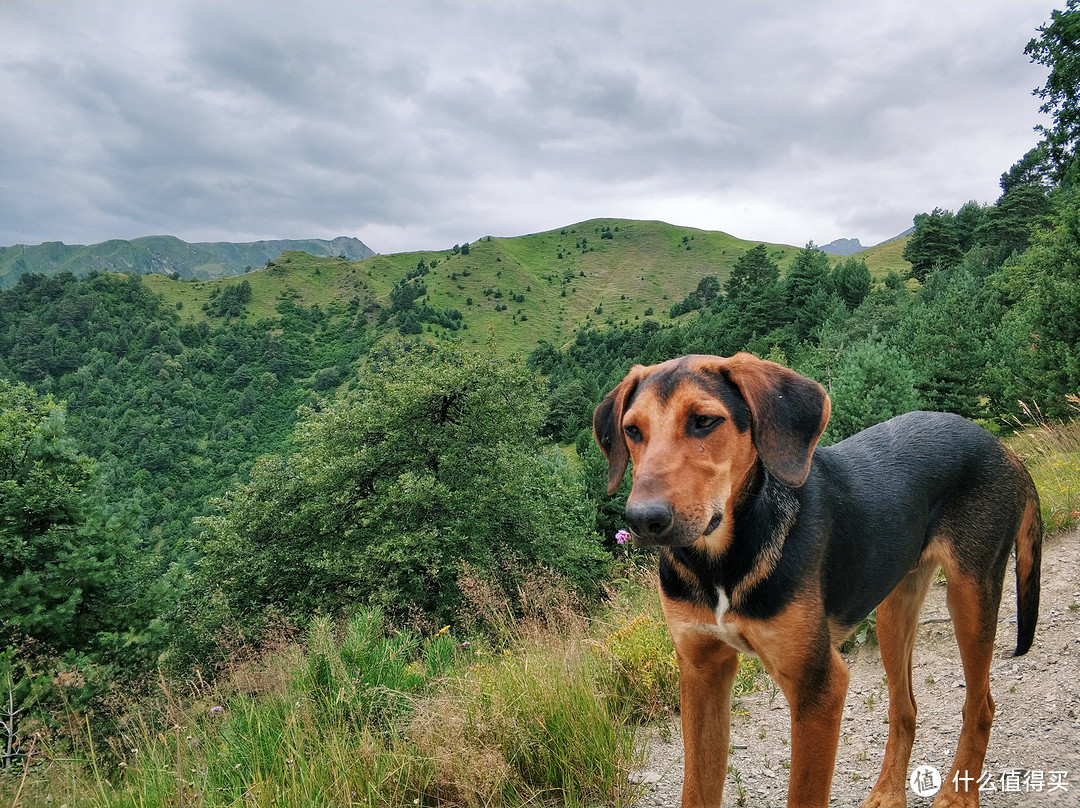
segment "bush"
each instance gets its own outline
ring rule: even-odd
[[[674,646],[664,621],[645,611],[628,620],[604,639],[603,650],[612,663],[613,685],[613,697],[618,703],[620,709],[638,721],[649,721],[676,714],[679,702],[678,666]]]
[[[592,513],[573,469],[558,450],[537,438],[543,414],[539,380],[520,365],[446,346],[393,349],[372,362],[353,397],[305,411],[293,437],[298,452],[287,458],[273,456],[261,459],[252,470],[250,483],[237,486],[218,503],[219,514],[203,521],[205,550],[194,592],[214,592],[224,608],[215,619],[255,628],[268,607],[301,618],[320,611],[331,614],[364,605],[382,608],[387,615],[432,627],[452,622],[462,599],[457,582],[464,565],[495,575],[540,564],[551,568],[577,588],[589,594],[605,574],[609,558],[591,530]],[[511,580],[503,582],[508,592],[517,591]]]
[[[830,385],[832,400],[832,412],[826,432],[822,439],[823,445],[836,442],[870,426],[921,407],[921,402],[915,387],[915,375],[905,357],[894,348],[867,339],[851,346],[842,353]]]

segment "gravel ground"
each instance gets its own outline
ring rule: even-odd
[[[1023,658],[1000,658],[1015,645],[1015,593],[1011,568],[1002,607],[991,680],[997,709],[985,766],[998,790],[981,794],[982,805],[1051,808],[1080,805],[1080,611],[1080,531],[1050,538],[1044,546],[1040,621],[1033,648]],[[959,734],[964,693],[963,672],[945,601],[945,585],[934,584],[923,609],[913,673],[919,715],[911,766],[930,764],[946,776]],[[790,716],[785,699],[768,679],[764,690],[742,699],[732,723],[733,755],[724,795],[724,806],[784,806],[786,801],[790,747]],[[831,806],[858,806],[867,797],[880,769],[887,737],[887,688],[877,646],[863,646],[846,655],[851,674],[832,789]],[[634,776],[644,787],[637,808],[665,808],[679,805],[682,776],[682,746],[677,725],[649,736],[645,768]],[[1002,775],[1018,771],[1034,778],[1031,790],[1003,791]],[[933,798],[916,796],[909,788],[908,806],[929,806]],[[1051,790],[1051,780],[1062,780],[1065,787]],[[1042,773],[1042,791],[1033,789]]]

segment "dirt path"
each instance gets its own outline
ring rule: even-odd
[[[1026,656],[1015,659],[1000,658],[1015,646],[1015,591],[1010,564],[996,645],[998,653],[991,670],[992,692],[998,706],[985,766],[997,790],[981,793],[982,806],[1055,808],[1080,804],[1080,531],[1049,538],[1044,547],[1040,618],[1034,646]],[[945,585],[934,584],[926,601],[915,651],[913,683],[920,714],[911,766],[930,764],[946,776],[958,739],[964,694],[963,673],[945,602]],[[782,693],[765,691],[742,699],[743,714],[733,717],[732,742],[736,748],[730,759],[733,769],[725,785],[724,806],[785,806],[790,746],[789,712]],[[887,736],[887,690],[877,647],[861,647],[847,655],[851,676],[832,791],[832,806],[858,806],[868,794],[879,772]],[[656,735],[650,743],[647,766],[638,776],[648,784],[639,808],[678,806],[682,774],[682,743],[676,731],[668,742]],[[930,806],[931,798],[918,797],[909,789],[908,806]],[[1019,792],[1011,790],[1014,782],[1007,772],[1018,772]],[[1025,793],[1022,779],[1026,774],[1031,785]],[[1052,788],[1051,783],[1061,780],[1066,788]],[[1041,773],[1042,791],[1035,790]]]

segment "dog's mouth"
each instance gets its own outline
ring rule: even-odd
[[[703,533],[704,536],[708,536],[718,528],[722,521],[722,513],[716,513],[707,525]]]
[[[724,514],[720,511],[715,513],[702,531],[689,520],[675,519],[664,531],[639,530],[631,523],[627,524],[629,534],[635,546],[642,548],[657,546],[676,547],[690,546],[700,539],[713,533],[722,524]]]

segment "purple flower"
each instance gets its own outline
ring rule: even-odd
[[[630,539],[630,535],[628,531],[624,529],[619,529],[615,534],[615,538],[616,542],[620,545],[624,544]]]
[[[212,714],[222,712],[224,708],[221,706],[216,705],[210,708],[209,711]]]

